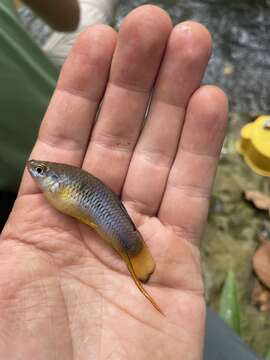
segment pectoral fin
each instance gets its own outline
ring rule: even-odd
[[[93,230],[97,231],[98,227],[98,225],[92,222],[90,222],[89,225]]]

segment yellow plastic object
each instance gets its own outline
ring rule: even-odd
[[[264,176],[270,176],[270,115],[262,115],[253,122],[246,125],[241,129],[240,138],[236,145],[238,152],[243,155],[244,159],[249,166],[257,173]]]

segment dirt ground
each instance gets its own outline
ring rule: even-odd
[[[218,311],[219,300],[224,281],[229,270],[233,270],[236,275],[240,297],[241,319],[241,335],[257,353],[264,355],[270,344],[270,311],[262,311],[256,306],[252,304],[252,295],[256,281],[256,277],[252,267],[252,257],[259,244],[258,238],[270,222],[267,212],[258,210],[244,199],[244,190],[257,190],[270,195],[270,179],[255,174],[245,163],[242,157],[235,151],[235,141],[238,137],[241,126],[248,121],[248,117],[244,115],[231,114],[228,135],[225,142],[216,178],[212,200],[210,206],[209,219],[203,242],[203,263],[206,286],[207,301],[210,306]]]

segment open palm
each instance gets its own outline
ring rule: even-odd
[[[184,22],[173,28],[167,14],[154,6],[143,6],[130,13],[123,23],[118,36],[111,28],[101,25],[90,28],[80,36],[63,68],[57,87],[41,127],[31,158],[67,163],[80,166],[97,176],[121,196],[127,209],[148,245],[156,263],[156,269],[146,287],[163,311],[165,316],[157,312],[135,286],[122,260],[90,229],[53,209],[38,190],[29,174],[25,173],[17,200],[11,215],[1,235],[0,252],[0,359],[65,359],[121,360],[126,359],[201,359],[203,346],[205,311],[198,244],[207,218],[208,203],[226,123],[227,101],[222,91],[212,86],[199,87],[211,52],[211,40],[206,28],[194,22]]]

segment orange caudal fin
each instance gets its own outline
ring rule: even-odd
[[[138,288],[142,293],[161,314],[165,316],[164,314],[153,298],[151,296],[142,285],[139,280],[134,270],[133,266],[133,262],[131,258],[127,255],[126,256],[126,263],[129,271],[135,283]],[[151,273],[147,275],[147,278],[150,278],[149,277]],[[137,264],[138,266],[138,263]],[[153,269],[154,271],[154,268]]]
[[[143,246],[139,253],[134,256],[129,255],[129,258],[133,268],[136,278],[143,282],[147,282],[153,272],[154,272],[155,268],[155,263],[153,258],[147,246],[142,239],[141,239]]]

